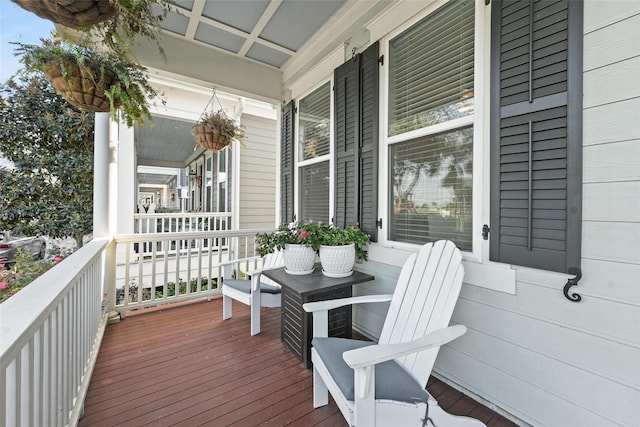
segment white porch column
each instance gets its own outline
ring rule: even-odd
[[[133,216],[136,211],[137,200],[136,199],[138,186],[135,144],[134,137],[134,127],[128,127],[124,124],[120,124],[118,135],[117,168],[117,187],[114,202],[117,206],[115,234],[134,234],[134,221]]]
[[[109,227],[109,169],[112,158],[110,146],[109,129],[110,122],[109,113],[95,113],[95,119],[94,142],[94,174],[93,197],[93,237],[96,238],[108,236],[111,234]]]

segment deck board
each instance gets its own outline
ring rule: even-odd
[[[280,342],[280,309],[262,309],[262,333],[252,338],[249,333],[249,309],[241,304],[234,304],[234,317],[223,322],[221,298],[206,300],[131,313],[121,322],[107,327],[86,398],[84,414],[79,426],[229,426],[342,426],[347,425],[334,402],[314,410],[312,403],[312,371],[305,368]],[[444,409],[456,414],[473,416],[490,425],[511,426],[516,425],[432,377],[427,387]]]

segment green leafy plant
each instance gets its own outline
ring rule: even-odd
[[[280,225],[276,231],[271,233],[260,233],[256,238],[257,249],[260,256],[264,256],[275,251],[284,249],[286,244],[301,244],[310,247],[316,252],[323,242],[325,232],[328,227],[321,223],[307,222],[296,222],[298,223],[284,224]]]
[[[157,36],[160,32],[160,24],[166,17],[169,11],[176,11],[175,7],[165,0],[118,0],[117,2],[111,1],[116,11],[112,18],[94,25],[88,30],[93,39],[100,39],[106,47],[119,56],[135,58],[129,46],[140,36],[148,38],[154,42],[164,57],[164,51],[159,43]]]
[[[356,252],[357,259],[368,260],[368,254],[365,248],[369,243],[370,237],[356,225],[351,225],[344,228],[330,226],[317,222],[298,222],[289,224],[282,224],[275,232],[259,234],[256,238],[256,243],[260,257],[284,248],[286,244],[302,244],[310,247],[317,252],[321,245],[338,246],[354,243]]]
[[[357,259],[366,260],[368,259],[368,253],[365,247],[369,244],[370,240],[369,236],[356,225],[352,225],[342,228],[333,226],[325,229],[323,235],[322,244],[330,246],[339,246],[353,243],[355,247]]]
[[[92,47],[86,39],[76,43],[58,38],[55,34],[53,39],[41,39],[42,45],[30,45],[17,43],[18,47],[15,54],[19,56],[27,71],[39,70],[45,73],[51,80],[55,88],[68,102],[77,107],[89,111],[109,111],[112,118],[116,120],[120,110],[128,127],[136,122],[144,126],[143,116],[151,120],[149,106],[153,99],[160,98],[160,94],[149,85],[145,67],[131,61],[126,57],[109,51],[100,52]]]
[[[7,269],[5,264],[0,264],[0,303],[8,299],[64,259],[68,253],[63,251],[59,248],[55,248],[50,251],[47,259],[43,260],[35,261],[31,252],[22,248],[18,248],[15,258],[15,264]]]
[[[148,38],[155,42],[163,56],[164,52],[159,43],[157,36],[160,32],[160,24],[170,11],[178,12],[167,0],[87,0],[72,2],[68,0],[49,0],[45,1],[23,0],[12,0],[17,4],[41,17],[62,25],[88,34],[91,39],[100,41],[110,50],[124,57],[135,58],[129,46],[141,36]]]

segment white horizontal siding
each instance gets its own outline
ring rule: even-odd
[[[569,275],[514,266],[517,279],[516,296],[464,284],[452,321],[469,327],[467,334],[442,349],[435,366],[435,372],[528,423],[538,426],[640,426],[640,42],[640,1],[587,1],[585,5],[583,151],[583,201],[582,278],[572,290],[582,296],[583,300],[575,304],[564,297],[562,289]],[[375,255],[364,267],[376,276],[376,280],[359,289],[364,293],[384,293],[391,289],[399,271],[398,264],[388,260],[398,255],[392,249],[376,248]],[[370,321],[370,330],[380,329],[383,315],[378,308],[358,311],[354,316],[355,327]]]
[[[276,121],[268,119],[245,114],[242,118],[242,122],[246,127],[245,147],[240,149],[240,181],[239,204],[239,228],[244,229],[254,229],[271,228],[275,227],[276,203],[276,169],[277,143],[276,138],[277,134]]]

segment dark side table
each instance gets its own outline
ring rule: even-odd
[[[322,274],[320,265],[316,264],[314,272],[307,275],[295,275],[287,274],[283,268],[268,270],[263,270],[262,274],[280,284],[282,289],[281,326],[281,339],[284,345],[297,356],[306,367],[311,367],[312,314],[304,311],[302,307],[304,303],[352,296],[352,286],[363,282],[373,280],[374,276],[354,270],[351,276],[340,278],[329,278]],[[329,311],[329,336],[351,338],[352,322],[352,310],[350,305]]]

